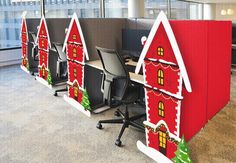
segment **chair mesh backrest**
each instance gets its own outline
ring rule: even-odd
[[[127,86],[128,88],[129,81],[130,79],[129,74],[125,67],[125,64],[121,57],[115,50],[96,47],[97,51],[102,62],[105,74],[106,75],[111,75],[115,77],[122,77],[122,79],[118,79],[114,81],[113,86],[114,90],[113,88],[112,95],[117,97],[118,101],[119,100],[123,99]]]
[[[127,74],[128,74],[125,68],[124,67],[124,63],[120,56],[116,51],[111,49],[107,49],[96,47],[99,55],[102,61],[104,69],[108,72],[116,76],[127,76],[128,78]]]
[[[66,55],[63,51],[62,48],[63,50],[62,44],[57,44],[55,43],[54,45],[59,56],[59,57],[62,61],[66,61],[67,60]]]

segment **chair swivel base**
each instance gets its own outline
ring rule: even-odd
[[[121,140],[120,140],[124,132],[124,130],[130,126],[132,126],[141,130],[144,131],[144,126],[141,126],[143,125],[136,123],[138,122],[133,122],[136,120],[141,118],[145,116],[147,114],[141,114],[130,117],[129,116],[129,112],[128,114],[127,107],[125,113],[121,112],[118,108],[117,111],[114,113],[121,116],[122,118],[106,120],[101,120],[98,122],[96,127],[99,129],[102,129],[102,123],[120,124],[123,124],[117,139],[116,138],[115,145],[118,145],[116,146],[121,147],[122,143]]]
[[[60,89],[55,91],[54,94],[54,96],[58,96],[58,92],[65,92],[69,89],[65,88],[64,89]]]

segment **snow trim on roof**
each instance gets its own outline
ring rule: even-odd
[[[66,35],[63,46],[63,49],[62,49],[64,52],[67,44],[67,41],[69,37],[69,33],[70,34],[73,23],[75,21],[79,31],[80,36],[83,46],[84,51],[86,58],[86,60],[89,60],[88,52],[87,49],[83,34],[78,18],[76,13],[74,13],[72,18],[68,29]]]
[[[38,39],[40,31],[41,26],[43,21],[44,21],[46,31],[47,35],[48,39],[47,37],[48,43],[49,48],[51,48],[51,44],[48,30],[46,20],[44,16],[41,17],[43,18],[41,18],[39,27],[36,38],[35,43],[39,42],[38,41]]]
[[[157,124],[154,124],[148,121],[144,121],[143,124],[150,127],[154,129],[157,129],[160,125],[164,125],[167,130],[169,134],[170,138],[174,138],[175,140],[180,141],[181,139],[172,133],[170,131],[168,127],[168,126],[164,120],[160,120],[160,122],[159,120]]]
[[[147,40],[145,44],[141,54],[135,70],[135,73],[138,74],[143,63],[145,57],[153,40],[156,33],[161,23],[162,23],[166,32],[166,33],[171,45],[176,59],[183,79],[185,84],[185,86],[188,92],[192,92],[192,90],[190,82],[188,76],[179,48],[175,37],[173,31],[167,18],[163,11],[161,11],[156,20],[151,30]]]

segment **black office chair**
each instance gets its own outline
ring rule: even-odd
[[[31,75],[34,75],[35,72],[38,72],[38,60],[39,62],[38,53],[38,45],[36,43],[36,34],[33,32],[29,32],[30,36],[31,36],[30,40],[31,40],[30,42],[32,45],[33,46],[31,50],[31,56],[33,59],[32,67],[30,67],[31,69],[30,68],[31,72]]]
[[[67,62],[66,54],[63,52],[62,48],[62,44],[58,43],[53,43],[55,49],[58,55],[57,65],[56,74],[57,72],[57,77],[61,78],[62,79],[67,79],[68,77]],[[64,92],[68,90],[67,87],[66,88],[55,90],[54,95],[55,96],[59,95],[58,94],[58,92]]]
[[[32,42],[33,46],[32,51],[31,55],[32,53],[32,59],[33,57],[34,61],[39,61],[38,56],[38,45],[36,43],[36,34],[33,32],[29,32],[32,38],[31,44]]]
[[[124,62],[120,55],[114,50],[106,49],[98,47],[96,47],[99,56],[102,62],[104,75],[104,97],[108,99],[109,97],[110,96],[121,103],[121,104],[125,105],[125,111],[124,113],[117,109],[115,113],[121,116],[121,118],[106,120],[100,120],[96,126],[98,129],[102,129],[102,123],[108,123],[123,124],[117,139],[115,142],[116,145],[120,147],[122,143],[120,139],[121,139],[122,136],[125,129],[126,128],[130,125],[139,129],[144,130],[144,127],[140,124],[136,123],[135,120],[139,119],[145,116],[145,114],[141,114],[130,117],[129,114],[127,105],[133,103],[134,103],[138,100],[139,94],[139,87],[131,84],[130,77],[128,71],[126,70]]]

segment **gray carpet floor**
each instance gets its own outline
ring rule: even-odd
[[[119,163],[148,163],[153,161],[139,151],[136,146],[136,141],[139,140],[145,142],[145,134],[132,128],[125,131],[122,141],[124,145],[122,148],[115,147],[114,142],[120,129],[120,125],[106,125],[103,130],[96,129],[96,124],[98,120],[105,119],[113,117],[114,109],[88,118],[77,110],[73,108],[63,100],[62,95],[58,97],[53,97],[53,90],[48,89],[47,87],[34,80],[34,77],[24,72],[20,68],[18,64],[14,66],[0,68],[0,161],[5,163],[12,162],[22,163],[29,162],[50,162],[54,163],[61,162],[106,163],[116,162]],[[189,142],[189,146],[193,162],[212,162],[217,163],[232,162],[236,162],[236,122],[235,118],[236,98],[236,76],[232,76],[232,90],[231,94],[232,98],[231,102],[207,124],[205,128],[201,131]]]

